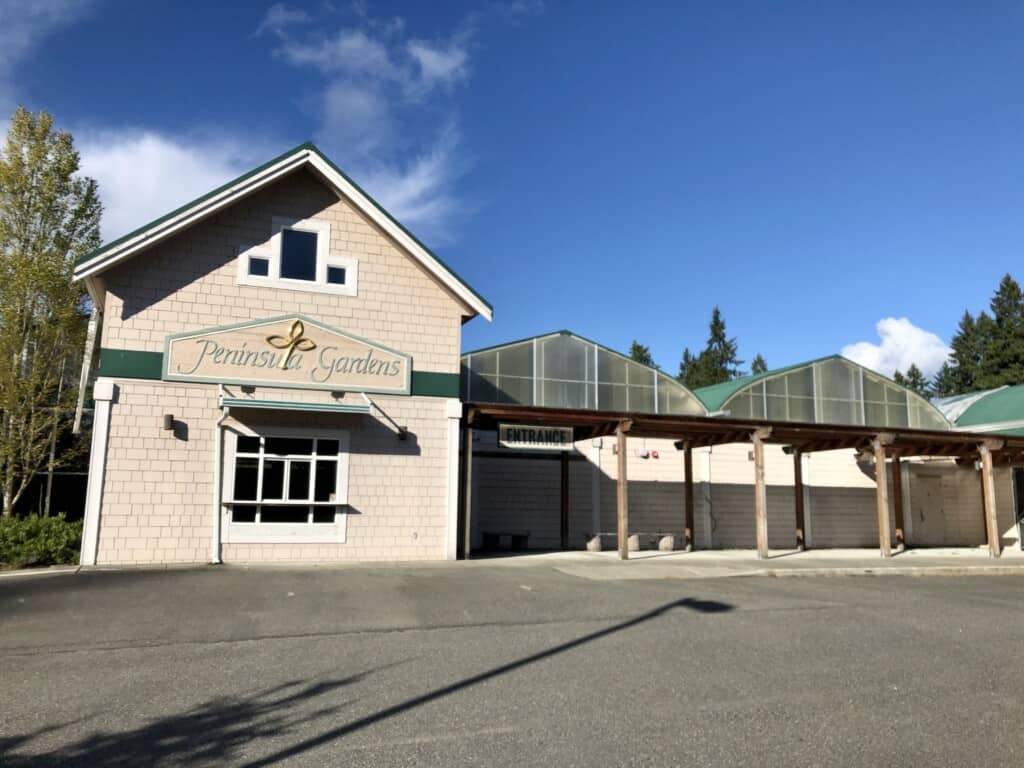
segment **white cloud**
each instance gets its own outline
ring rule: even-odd
[[[311,21],[311,17],[305,10],[292,8],[283,3],[277,3],[269,7],[261,23],[253,35],[258,36],[266,32],[281,36],[285,33],[286,29],[292,25],[306,23]]]
[[[879,321],[876,326],[880,344],[864,341],[844,346],[841,351],[841,355],[889,377],[897,370],[903,372],[915,363],[927,377],[933,376],[947,359],[952,349],[938,336],[915,325],[907,318],[887,317]]]
[[[97,180],[104,207],[102,222],[103,240],[107,242],[173,210],[183,204],[219,186],[273,156],[274,150],[249,143],[198,140],[188,137],[172,137],[151,131],[78,132],[76,142],[82,161],[81,171]]]
[[[91,0],[0,0],[0,109],[5,117],[11,112],[17,100],[13,79],[16,67],[47,35],[61,27],[76,21],[89,11],[92,5]]]
[[[544,13],[546,9],[544,0],[509,0],[505,2],[493,2],[492,6],[499,15],[510,21],[515,21],[524,17],[536,16]]]
[[[454,102],[455,89],[471,77],[470,53],[476,29],[472,15],[456,27],[447,38],[435,40],[407,37],[403,19],[377,21],[358,5],[355,24],[327,33],[311,28],[300,36],[283,34],[274,53],[292,66],[314,69],[326,78],[317,100],[320,124],[315,133],[316,141],[331,155],[390,212],[424,238],[435,242],[452,239],[454,221],[469,208],[460,202],[453,187],[468,165],[459,148],[457,106]]]

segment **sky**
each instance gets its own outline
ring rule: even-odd
[[[477,317],[463,328],[465,351],[565,328],[625,352],[634,339],[649,346],[659,366],[675,374],[683,348],[702,349],[712,308],[718,305],[747,365],[760,352],[772,368],[839,352],[886,374],[916,363],[930,375],[942,364],[962,311],[985,309],[1002,275],[1018,271],[1024,235],[1023,3],[990,2],[560,2],[556,0],[484,0],[480,2],[118,2],[98,0],[0,0],[0,115],[20,105],[49,111],[75,138],[85,173],[97,179],[105,206],[103,240],[111,240],[306,140],[314,142],[496,307],[492,324]]]

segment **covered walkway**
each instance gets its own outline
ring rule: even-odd
[[[574,441],[614,435],[617,448],[617,557],[629,560],[629,504],[626,437],[670,438],[684,454],[685,483],[679,511],[685,522],[684,548],[688,551],[695,549],[692,451],[696,448],[745,442],[753,446],[753,507],[758,559],[769,558],[764,445],[778,444],[794,458],[795,550],[806,548],[800,456],[816,452],[850,448],[874,464],[880,554],[887,558],[904,548],[904,514],[902,494],[892,494],[894,520],[890,521],[889,472],[899,488],[902,460],[911,457],[947,457],[967,465],[979,466],[979,483],[989,556],[999,557],[1002,549],[997,521],[993,469],[996,464],[1024,463],[1024,436],[998,435],[957,431],[863,426],[855,424],[830,424],[761,419],[741,419],[678,414],[646,414],[489,403],[469,402],[464,405],[463,428],[462,503],[463,556],[471,556],[473,430],[497,430],[500,423],[522,423],[571,428]]]

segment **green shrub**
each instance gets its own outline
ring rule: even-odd
[[[16,568],[57,564],[77,564],[82,532],[82,522],[68,522],[63,516],[49,517],[31,515],[26,517],[0,517],[0,565]]]

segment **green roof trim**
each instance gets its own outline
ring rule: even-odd
[[[771,377],[832,359],[846,359],[839,355],[831,355],[788,366],[772,369],[759,374],[748,375],[717,384],[695,389],[694,393],[704,404],[710,412],[720,411],[726,402],[735,394],[750,385]]]
[[[998,389],[983,397],[968,407],[955,422],[957,427],[977,426],[994,423],[1024,420],[1024,385],[1017,385]]]
[[[448,273],[493,312],[493,306],[477,291],[470,285],[377,201],[311,142],[305,142],[293,148],[205,194],[142,226],[89,253],[78,258],[75,262],[76,267],[104,254],[122,244],[212,198],[302,151],[309,151],[316,155],[364,196],[368,201],[437,262]]]

